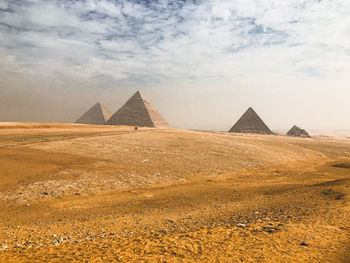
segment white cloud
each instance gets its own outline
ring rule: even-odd
[[[1,0],[0,3],[0,9],[7,9],[8,7],[8,5],[6,1]]]
[[[3,6],[10,7],[13,12],[2,12],[0,19],[0,35],[3,39],[2,46],[8,54],[17,58],[25,66],[36,69],[40,63],[44,65],[49,63],[57,67],[57,71],[62,72],[61,66],[75,67],[76,74],[83,77],[94,76],[93,72],[111,76],[118,79],[136,75],[149,76],[159,75],[164,78],[183,81],[196,79],[226,81],[238,76],[247,76],[268,74],[301,75],[308,77],[326,77],[330,75],[345,75],[349,65],[350,35],[350,2],[325,0],[321,1],[303,0],[268,0],[264,1],[254,0],[213,0],[203,1],[198,4],[190,3],[181,4],[167,1],[154,2],[147,4],[142,4],[131,1],[86,0],[73,2],[63,1],[37,1],[29,2],[25,5],[4,2]],[[112,74],[110,68],[118,68],[117,74]],[[122,71],[118,67],[125,67]]]

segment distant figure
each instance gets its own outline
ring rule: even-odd
[[[288,132],[287,135],[290,136],[306,138],[311,138],[311,137],[305,130],[298,127],[299,126],[294,125]]]
[[[136,126],[135,125],[134,130],[138,130],[138,127]]]

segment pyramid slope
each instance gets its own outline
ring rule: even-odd
[[[268,134],[272,134],[272,132],[268,127],[253,109],[250,107],[235,124],[229,131],[229,132],[248,133]]]
[[[78,119],[75,123],[85,124],[102,125],[106,124],[106,122],[111,116],[112,115],[110,111],[104,106],[100,103],[98,102],[93,106]]]
[[[108,120],[107,124],[114,125],[126,125],[130,126],[151,127],[165,128],[170,127],[169,125],[157,110],[143,97],[139,91],[137,91],[117,112],[113,114],[111,118]]]
[[[287,132],[288,137],[289,136],[300,137],[306,138],[310,138],[311,137],[307,131],[295,125]]]

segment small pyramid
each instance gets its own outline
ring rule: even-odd
[[[155,108],[153,108],[151,104],[145,99],[139,91],[137,91],[117,112],[112,115],[112,117],[108,120],[107,124],[112,125],[126,125],[130,126],[151,127],[166,128],[170,127],[169,125]]]
[[[101,104],[97,103],[93,106],[76,121],[75,123],[86,124],[101,125],[105,125],[107,120],[109,119],[112,114],[111,113],[108,109]]]
[[[268,127],[253,109],[250,107],[235,124],[228,132],[247,133],[270,134],[272,134],[272,132]]]
[[[305,138],[311,138],[311,137],[305,130],[298,127],[299,126],[294,125],[287,133],[288,136],[302,137]]]

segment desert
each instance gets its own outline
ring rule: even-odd
[[[9,262],[194,262],[349,262],[350,254],[350,140],[345,138],[323,137],[303,138],[273,135],[147,128],[127,126],[39,123],[9,123],[0,123],[0,262]]]

